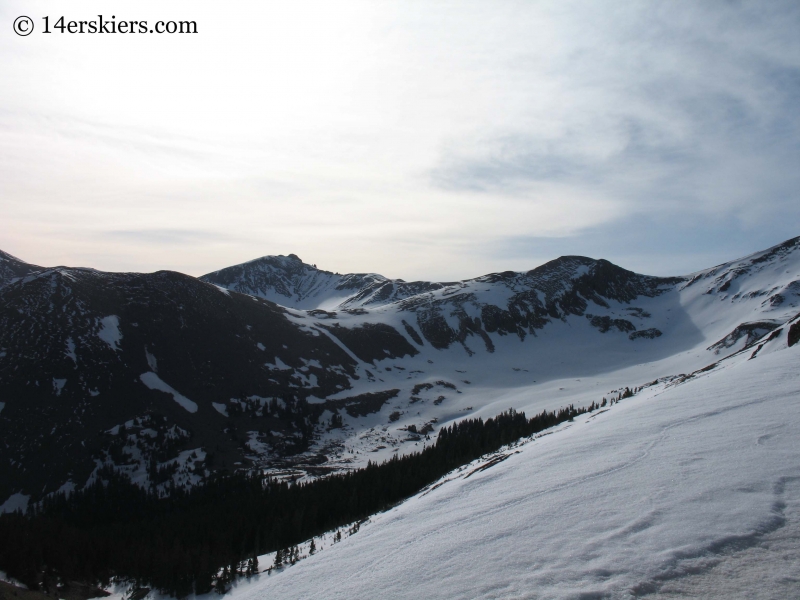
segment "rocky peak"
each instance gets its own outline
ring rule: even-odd
[[[41,267],[27,263],[7,253],[0,250],[0,288],[1,288],[31,273],[41,270]]]

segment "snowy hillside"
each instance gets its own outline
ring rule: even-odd
[[[457,471],[398,507],[374,517],[355,534],[290,567],[242,584],[230,594],[237,600],[279,597],[290,598],[444,597],[455,598],[625,598],[638,597],[791,598],[799,594],[800,544],[800,385],[800,344],[787,349],[789,326],[772,339],[762,338],[759,352],[746,351],[692,377],[668,378],[617,404],[499,453],[505,460],[486,458]],[[640,367],[628,374],[645,378],[648,368]],[[530,406],[539,405],[531,389]],[[578,389],[566,401],[582,395]]]
[[[417,448],[427,440],[413,431],[429,430],[432,438],[439,426],[468,415],[492,416],[507,408],[530,408],[530,397],[538,398],[535,409],[557,409],[576,393],[574,402],[587,405],[607,391],[630,385],[640,385],[660,376],[691,372],[739,351],[800,312],[800,237],[768,250],[685,277],[657,278],[634,274],[609,263],[581,257],[563,257],[526,273],[505,272],[438,287],[406,298],[351,310],[304,309],[301,322],[353,349],[361,379],[352,385],[360,391],[400,390],[379,412],[371,415],[341,413],[343,428],[322,428],[317,446],[329,457],[327,465],[347,468]],[[370,351],[351,345],[369,326],[390,326],[414,353],[394,348],[390,358],[380,346]],[[329,401],[350,393],[328,396]],[[354,296],[342,302],[350,306]]]

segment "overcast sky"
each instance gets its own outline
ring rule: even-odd
[[[602,257],[639,272],[662,275],[688,273],[800,235],[800,4],[796,2],[631,1],[333,2],[4,1],[0,5],[0,248],[31,263],[145,271],[172,269],[196,275],[265,255],[296,253],[307,262],[338,272],[370,271],[407,279],[457,279],[506,269],[526,270],[565,253]],[[101,15],[118,20],[195,20],[196,35],[44,34],[42,17],[88,20]],[[20,14],[33,17],[36,29],[29,37],[16,36],[11,25]]]

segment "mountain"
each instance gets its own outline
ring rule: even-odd
[[[294,256],[266,257],[196,278],[176,273],[105,273],[89,269],[35,267],[3,254],[0,305],[0,500],[7,510],[63,487],[80,487],[106,469],[116,469],[137,482],[168,493],[172,486],[196,485],[216,471],[257,468],[281,477],[306,477],[359,466],[420,448],[441,426],[467,416],[492,416],[509,407],[552,410],[569,401],[586,404],[612,389],[697,370],[739,352],[780,328],[800,311],[800,237],[766,250],[686,277],[657,278],[633,273],[604,260],[565,256],[529,271],[496,273],[458,282],[406,282],[369,274],[339,275],[317,269]]]
[[[565,256],[525,273],[507,271],[455,283],[407,282],[370,274],[337,275],[305,264],[295,255],[268,257],[205,275],[199,279],[230,290],[244,293],[310,312],[313,316],[337,320],[336,310],[359,317],[387,308],[395,315],[409,315],[399,320],[409,339],[419,346],[424,345],[423,339],[440,351],[458,343],[471,356],[474,343],[485,346],[487,352],[494,352],[494,344],[488,334],[514,335],[523,340],[555,319],[562,320],[571,315],[585,315],[589,301],[603,308],[609,308],[609,301],[627,303],[638,297],[657,297],[684,279],[641,276],[604,261],[576,256]],[[591,324],[604,332],[612,327],[626,331],[634,338],[661,335],[652,327],[641,331],[628,319],[608,320],[599,315]],[[629,316],[642,316],[634,311]]]
[[[324,396],[349,387],[355,361],[329,338],[296,326],[282,307],[249,296],[231,294],[180,273],[113,274],[84,269],[44,269],[5,287],[0,296],[0,423],[1,434],[0,497],[22,489],[44,493],[72,481],[81,486],[100,463],[111,462],[137,480],[197,481],[211,469],[239,465],[257,436],[264,436],[278,455],[306,449],[316,410],[304,400],[312,393]]]
[[[759,341],[757,355],[749,349],[689,376],[654,381],[618,403],[513,444],[450,473],[402,503],[363,521],[327,534],[299,546],[303,560],[240,583],[229,592],[232,600],[272,597],[341,599],[365,596],[395,598],[441,597],[470,598],[797,598],[800,539],[800,444],[800,378],[797,373],[800,343],[789,348],[785,330],[800,326],[800,317],[771,341],[769,334]],[[697,282],[709,287],[726,284],[708,271]],[[260,565],[273,565],[274,553],[259,556]]]
[[[41,270],[41,267],[26,263],[7,253],[0,251],[0,289],[34,272]]]
[[[764,318],[739,322],[721,339],[715,340],[717,353],[734,346],[741,338],[750,339],[760,331],[771,330],[800,305],[800,277],[797,266],[800,238],[794,238],[762,252],[683,277],[660,278],[635,274],[606,261],[577,256],[564,256],[527,272],[502,272],[453,283],[418,282],[408,283],[372,274],[338,275],[304,263],[295,255],[263,258],[202,276],[200,280],[308,312],[320,318],[337,319],[336,310],[349,315],[381,314],[381,320],[401,321],[397,331],[405,330],[410,341],[423,346],[423,339],[439,350],[458,344],[470,355],[474,344],[491,352],[495,351],[491,335],[516,335],[522,340],[557,320],[562,321],[572,316],[586,316],[592,326],[604,333],[610,330],[628,334],[630,340],[661,337],[662,331],[656,327],[647,327],[653,314],[629,304],[638,299],[646,302],[664,296],[659,304],[670,304],[670,296],[680,296],[679,305],[691,304],[692,312],[705,312],[710,298],[734,305],[724,315],[704,319],[706,325],[727,322],[726,316],[745,318],[754,312]],[[612,310],[611,303],[621,305],[622,311]],[[713,313],[718,305],[711,303]]]
[[[443,288],[446,284],[423,282],[408,283],[402,280],[392,280],[377,274],[351,274],[341,275],[321,270],[305,263],[295,254],[284,256],[266,256],[243,264],[230,267],[204,275],[199,279],[230,290],[263,298],[282,305],[302,309],[321,309],[342,310],[386,304],[425,292]]]

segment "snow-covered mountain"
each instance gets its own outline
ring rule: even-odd
[[[648,327],[652,313],[631,305],[634,300],[647,303],[658,297],[673,295],[708,330],[707,325],[744,319],[714,343],[717,353],[730,349],[741,339],[751,339],[760,331],[770,330],[800,304],[800,278],[797,261],[800,238],[795,238],[767,250],[684,277],[661,278],[638,275],[602,260],[573,256],[562,257],[528,272],[502,272],[454,283],[389,281],[378,274],[333,274],[302,262],[296,255],[266,257],[202,276],[201,280],[307,312],[321,319],[342,319],[335,311],[354,316],[399,314],[402,328],[413,342],[423,338],[439,350],[458,344],[470,355],[474,344],[492,353],[494,344],[489,334],[516,335],[523,341],[527,335],[537,335],[547,324],[573,316],[587,316],[592,326],[604,333],[610,330],[628,334],[630,340],[658,338],[664,332],[657,327]],[[707,302],[703,295],[734,305],[715,317],[719,304]],[[621,305],[622,310],[611,310],[611,303]]]
[[[800,560],[800,375],[800,344],[789,345],[792,328],[800,339],[800,317],[758,340],[758,345],[695,373],[652,382],[630,398],[486,456],[451,473],[398,506],[372,517],[339,542],[330,534],[317,539],[314,556],[308,556],[308,544],[302,545],[304,560],[243,582],[230,593],[232,600],[258,600],[264,598],[408,598],[431,597],[470,598],[657,598],[753,598],[779,600],[798,597]],[[531,387],[528,402],[530,410],[548,401]],[[717,276],[711,269],[700,276],[709,283],[713,284]],[[261,564],[271,565],[274,554],[260,556]],[[564,400],[581,396],[577,389]],[[648,370],[640,364],[639,376]]]
[[[82,485],[101,467],[117,468],[144,485],[192,484],[218,469],[258,468],[289,476],[310,476],[361,465],[419,448],[443,425],[467,416],[492,416],[508,408],[553,409],[570,402],[587,405],[612,390],[695,371],[742,350],[780,327],[800,311],[800,237],[765,251],[685,277],[659,278],[636,274],[602,260],[567,255],[527,272],[502,272],[454,283],[405,282],[374,275],[336,275],[303,263],[296,257],[267,257],[195,279],[178,273],[112,274],[86,269],[43,269],[14,261],[0,293],[0,496],[37,497],[66,485]]]
[[[282,305],[302,309],[337,310],[382,305],[432,290],[441,289],[446,284],[423,282],[406,282],[402,280],[391,280],[379,274],[339,274],[317,269],[315,265],[307,265],[295,254],[286,256],[266,256],[243,264],[230,267],[204,275],[200,279],[227,289],[263,298]]]

